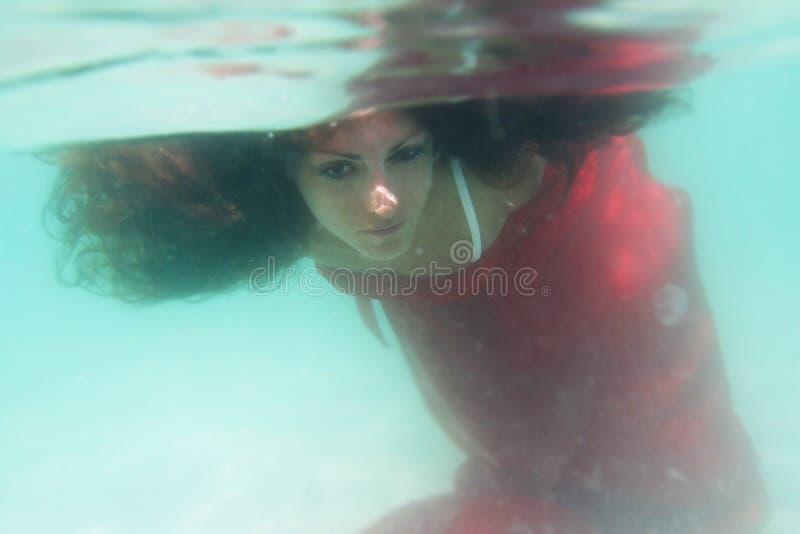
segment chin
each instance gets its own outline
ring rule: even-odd
[[[361,248],[360,253],[366,257],[376,261],[389,261],[402,255],[407,252],[410,246],[410,243],[405,242],[399,245],[391,246],[387,243],[385,247],[377,246],[367,247]]]
[[[407,251],[407,247],[400,250],[385,251],[381,250],[373,250],[361,252],[366,256],[371,259],[378,261],[388,261],[398,257]]]

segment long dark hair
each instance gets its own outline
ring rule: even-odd
[[[202,297],[233,289],[245,283],[254,269],[272,261],[274,277],[306,254],[309,230],[314,219],[291,178],[303,147],[298,144],[303,132],[190,135],[133,141],[97,143],[72,147],[57,154],[60,173],[43,213],[46,230],[61,243],[57,265],[58,278],[64,283],[133,302],[152,303],[169,299]],[[473,101],[413,107],[405,111],[432,133],[437,151],[461,158],[489,176],[508,164],[523,143],[531,143],[548,162],[563,165],[570,173],[578,168],[584,155],[613,136],[631,133],[670,110],[686,110],[686,103],[674,92],[658,91],[606,96],[565,96]]]
[[[613,136],[630,134],[657,119],[662,119],[669,115],[689,111],[688,99],[678,91],[649,92],[602,96],[562,96],[481,100],[474,100],[453,104],[418,107],[409,110],[412,116],[432,133],[438,149],[449,155],[458,157],[480,171],[480,175],[487,178],[502,175],[502,171],[513,159],[523,144],[532,144],[535,151],[550,163],[564,166],[570,178],[580,166],[585,155],[593,149],[605,143]]]

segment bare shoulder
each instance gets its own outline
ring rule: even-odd
[[[528,202],[539,188],[545,166],[545,160],[540,156],[533,153],[519,159],[512,168],[508,169],[512,186],[500,188],[490,186],[491,180],[487,180],[485,186],[491,191],[490,195],[501,210],[511,211]]]
[[[536,154],[530,154],[520,159],[506,171],[507,175],[502,177],[492,176],[481,176],[478,172],[463,165],[462,168],[478,218],[481,222],[481,227],[486,226],[487,233],[491,239],[485,242],[490,243],[502,227],[509,213],[518,207],[528,202],[539,188],[545,166],[545,160]],[[500,187],[492,185],[494,183],[510,183],[514,185],[506,187]]]

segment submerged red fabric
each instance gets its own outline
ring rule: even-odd
[[[476,499],[495,494],[541,504],[526,509],[546,509],[541,521],[551,526],[584,523],[588,532],[643,532],[650,528],[674,528],[657,532],[757,532],[765,517],[765,501],[755,453],[733,409],[713,320],[694,259],[690,202],[685,192],[657,182],[650,176],[641,140],[633,135],[615,138],[589,154],[570,185],[563,168],[549,164],[535,197],[511,213],[500,234],[477,262],[435,280],[419,278],[412,294],[398,294],[412,285],[408,277],[398,277],[390,288],[386,278],[335,276],[331,266],[316,265],[334,286],[356,295],[366,325],[380,336],[368,299],[379,298],[430,409],[469,457],[455,479],[455,507],[448,527],[418,532],[475,532]],[[497,526],[518,515],[512,507],[493,511]],[[562,507],[565,519],[552,521],[552,506]],[[476,276],[493,267],[499,277]],[[384,532],[389,522],[369,532]]]

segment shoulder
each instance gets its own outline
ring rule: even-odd
[[[474,205],[479,217],[483,221],[487,221],[500,219],[504,221],[508,214],[529,201],[533,198],[540,185],[546,164],[544,158],[532,152],[527,152],[519,157],[512,165],[501,171],[502,176],[488,176],[462,162],[461,166]]]
[[[618,294],[630,296],[647,292],[667,277],[679,263],[692,256],[692,208],[688,194],[683,190],[660,181],[654,177],[648,165],[644,143],[637,135],[613,137],[608,143],[593,152],[582,170],[585,175],[577,178],[588,182],[592,175],[596,201],[588,203],[592,206],[590,232],[594,238],[589,240],[597,250],[599,264],[604,266],[610,285]]]

